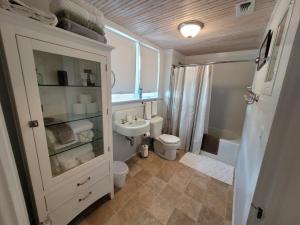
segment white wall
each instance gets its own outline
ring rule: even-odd
[[[244,225],[247,223],[250,207],[256,187],[257,181],[269,136],[278,100],[281,90],[282,84],[286,74],[286,70],[295,35],[295,31],[291,30],[290,27],[286,38],[284,47],[282,52],[281,59],[278,69],[275,83],[272,95],[270,96],[263,94],[264,86],[264,80],[267,72],[268,62],[260,71],[256,71],[254,79],[253,86],[255,92],[261,95],[258,103],[247,107],[246,116],[242,137],[239,157],[236,172],[234,206],[234,212],[233,225]],[[283,16],[288,5],[289,5],[289,1],[277,1],[275,9],[265,33],[266,34],[269,29],[275,30]],[[295,14],[292,22],[295,23],[299,21],[299,15]],[[257,220],[254,224],[258,224]],[[299,4],[299,1],[295,1]]]

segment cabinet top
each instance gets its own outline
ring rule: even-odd
[[[114,47],[94,40],[53,26],[47,25],[29,18],[14,14],[10,12],[0,8],[0,28],[1,30],[5,29],[9,29],[17,34],[31,38],[38,39],[45,39],[41,37],[49,36],[47,37],[58,38],[66,41],[70,41],[85,46],[101,51],[109,52],[114,49]]]

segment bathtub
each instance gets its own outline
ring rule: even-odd
[[[212,128],[210,128],[208,132],[210,134],[219,137],[220,139],[218,151],[218,154],[216,155],[203,151],[202,150],[200,154],[216,159],[236,167],[236,163],[240,146],[240,136],[230,131],[224,130],[220,130]]]

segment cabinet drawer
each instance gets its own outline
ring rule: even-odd
[[[78,206],[78,214],[85,209],[90,205],[103,196],[111,191],[110,176],[106,176],[96,183],[90,187],[83,191],[77,196]]]
[[[83,190],[73,198],[70,200],[64,203],[50,213],[49,216],[52,222],[52,225],[65,225],[68,223],[85,209],[100,198],[111,191],[110,178],[110,176],[105,176],[100,180],[93,185],[84,190]]]
[[[91,170],[85,173],[75,177],[69,181],[65,182],[64,182],[57,187],[53,190],[45,195],[47,207],[48,211],[50,212],[66,201],[72,198],[78,193],[79,193],[94,184],[102,178],[109,174],[109,162],[104,162],[99,166],[95,167]]]

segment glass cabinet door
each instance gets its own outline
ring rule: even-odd
[[[94,166],[98,165],[98,162],[106,160],[106,155],[109,137],[107,132],[103,132],[108,126],[108,113],[102,114],[103,111],[107,112],[107,82],[105,66],[106,60],[105,56],[95,53],[88,52],[86,49],[80,50],[73,47],[69,47],[18,36],[17,38],[18,46],[22,67],[23,78],[26,89],[28,112],[30,115],[29,127],[33,129],[29,131],[33,134],[34,144],[26,149],[26,154],[30,155],[28,163],[33,163],[35,167],[40,169],[40,174],[43,181],[43,185],[46,190],[51,188],[66,179],[78,175]],[[31,125],[34,121],[37,125]],[[33,171],[35,174],[39,171]]]
[[[40,100],[44,123],[48,150],[51,166],[52,176],[56,176],[89,161],[98,156],[104,153],[103,149],[101,94],[101,75],[100,64],[97,62],[34,50],[33,51],[37,79],[39,90]]]

